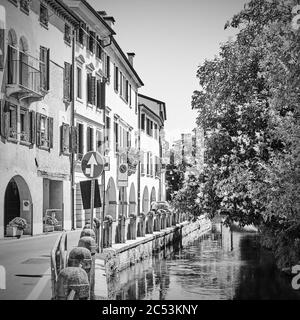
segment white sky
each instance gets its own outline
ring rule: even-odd
[[[213,58],[218,53],[220,44],[235,34],[235,30],[224,30],[225,23],[236,13],[242,10],[247,0],[87,0],[97,11],[103,10],[115,18],[116,22],[113,28],[117,34],[115,38],[124,52],[135,52],[134,67],[144,83],[144,87],[140,88],[141,93],[166,102],[167,112],[167,120],[165,124],[166,138],[170,141],[180,138],[180,133],[190,132],[195,126],[196,112],[191,109],[191,98],[193,91],[199,88],[196,76],[197,66],[207,59]]]

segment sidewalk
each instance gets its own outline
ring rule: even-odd
[[[6,273],[6,290],[0,290],[0,300],[13,299],[11,300],[40,299],[51,299],[51,287],[50,256],[50,252],[57,238],[61,232],[53,232],[53,233],[31,236],[24,236],[19,239],[13,239],[5,238],[0,240],[0,265],[4,266]],[[67,231],[68,241],[68,251],[74,247],[77,246],[81,230]]]

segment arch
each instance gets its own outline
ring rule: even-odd
[[[150,203],[153,203],[151,202],[156,201],[156,191],[154,186],[151,191],[150,199]]]
[[[107,215],[111,215],[115,221],[116,219],[116,208],[117,204],[116,193],[116,186],[113,178],[111,177],[108,181],[107,185],[105,203],[106,201],[105,208],[105,214]]]
[[[124,187],[119,189],[119,201],[118,212],[119,216],[122,215],[122,210],[124,216],[127,217],[128,202],[127,201],[127,187]],[[124,203],[122,208],[122,206],[123,200],[124,198]],[[124,189],[124,196],[122,193]],[[124,197],[122,200],[122,196]]]
[[[128,215],[133,214],[137,215],[136,214],[136,193],[134,183],[132,183],[130,188],[129,199],[129,206]]]
[[[16,33],[14,29],[10,29],[8,33],[8,45],[13,45],[11,46],[17,47],[18,43],[17,37]]]
[[[9,182],[6,188],[5,194],[4,207],[4,226],[6,226],[13,218],[17,217],[21,217],[25,219],[27,223],[27,227],[24,231],[24,234],[32,234],[32,199],[30,191],[28,186],[26,182],[20,175],[15,175]],[[5,229],[5,236],[6,234],[6,227]]]
[[[23,52],[27,52],[29,49],[29,47],[27,39],[23,36],[21,36],[19,43],[19,50]]]
[[[145,214],[146,213],[149,211],[149,193],[148,188],[146,185],[143,192],[142,203],[142,210]]]

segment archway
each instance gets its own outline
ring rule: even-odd
[[[154,187],[153,187],[151,191],[150,199],[150,203],[153,203],[151,202],[156,201],[156,191]]]
[[[107,187],[105,200],[105,214],[107,215],[111,215],[114,220],[116,220],[116,207],[117,203],[116,198],[116,187],[113,178],[110,178],[108,182]]]
[[[6,188],[5,194],[4,209],[4,218],[5,236],[6,234],[6,226],[13,218],[17,217],[21,217],[25,219],[27,223],[27,227],[24,231],[24,234],[32,234],[32,200],[30,191],[27,184],[24,179],[20,176],[14,176],[9,182]]]
[[[145,214],[146,213],[149,211],[149,193],[147,185],[144,189],[143,193],[142,204],[142,210]]]
[[[127,187],[124,187],[119,189],[119,197],[118,214],[119,216],[123,214],[126,218],[127,216],[127,210],[128,206],[127,197]],[[124,195],[123,193],[124,191]]]
[[[132,183],[130,188],[129,201],[129,210],[128,214],[130,215],[131,214],[136,214],[136,199],[135,188],[134,183]]]

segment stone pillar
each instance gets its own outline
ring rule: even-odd
[[[147,213],[146,220],[146,234],[153,234],[153,217],[155,213],[153,212],[155,211],[150,211]]]
[[[138,215],[137,233],[137,237],[144,237],[145,235],[145,215],[144,213],[140,213],[139,217]]]

